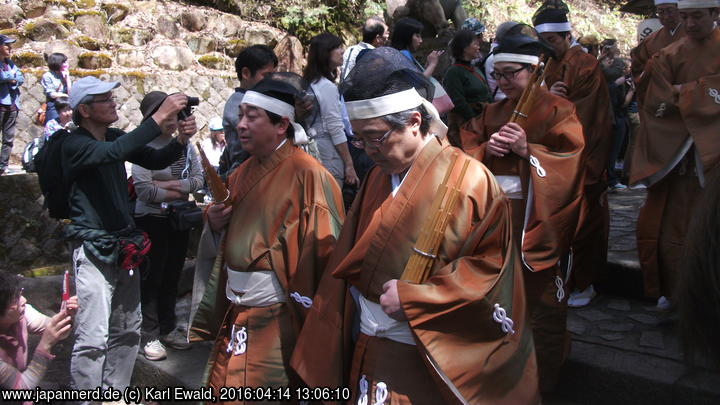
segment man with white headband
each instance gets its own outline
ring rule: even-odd
[[[685,33],[684,27],[678,13],[677,0],[654,0],[655,10],[662,27],[645,38],[635,48],[631,50],[631,70],[637,91],[638,102],[642,103],[644,93],[648,83],[647,78],[643,73],[647,64],[653,56],[660,50],[684,37]]]
[[[678,0],[679,13],[685,27],[686,36],[659,51],[646,71],[648,85],[644,102],[640,109],[641,127],[637,137],[630,180],[631,184],[641,183],[648,186],[647,200],[641,209],[638,221],[637,238],[638,252],[643,273],[645,294],[658,299],[658,307],[664,309],[671,308],[671,298],[680,280],[679,269],[682,268],[685,238],[695,202],[703,195],[704,177],[720,162],[720,138],[717,133],[720,125],[720,30],[714,22],[718,15],[719,0]]]
[[[581,46],[572,44],[571,27],[565,9],[548,7],[546,3],[533,18],[533,23],[539,35],[553,47],[556,59],[552,61],[545,78],[545,82],[550,92],[567,99],[575,104],[577,115],[582,125],[585,142],[583,153],[584,179],[584,194],[575,238],[572,247],[573,258],[569,287],[572,292],[568,299],[568,305],[575,307],[587,305],[595,294],[593,283],[606,271],[609,224],[609,216],[607,198],[607,164],[612,138],[611,134],[612,120],[608,88],[597,59],[583,51]]]
[[[341,227],[344,216],[342,196],[337,183],[329,172],[316,160],[298,147],[308,142],[304,131],[294,120],[294,96],[298,94],[297,88],[282,79],[293,74],[276,73],[264,79],[244,95],[240,108],[241,117],[237,126],[238,138],[243,150],[252,155],[228,177],[231,204],[212,203],[207,210],[207,224],[200,243],[194,297],[201,295],[202,299],[194,313],[190,334],[191,340],[215,339],[207,370],[207,383],[219,395],[221,387],[296,387],[300,383],[288,369],[290,355],[308,309],[313,301],[317,283],[320,279]]]
[[[350,386],[352,403],[372,404],[533,404],[539,401],[534,351],[526,312],[518,257],[512,241],[509,203],[487,168],[429,131],[431,121],[438,119],[430,104],[418,91],[429,97],[428,82],[401,53],[391,48],[377,48],[364,55],[346,80],[344,95],[358,146],[364,148],[376,165],[369,173],[349,213],[321,284],[315,301],[296,346],[292,366],[309,386]],[[457,189],[457,198],[446,204],[451,216],[446,229],[439,228],[439,250],[429,250],[420,241],[423,227],[437,214],[431,207],[441,184]],[[409,258],[428,257],[432,262],[428,278],[423,281],[402,281]]]
[[[560,368],[567,354],[568,339],[566,329],[567,300],[563,299],[566,291],[562,286],[567,279],[568,257],[582,198],[582,151],[584,144],[582,129],[572,103],[539,87],[533,97],[534,101],[518,112],[525,115],[522,125],[510,121],[518,107],[518,101],[531,80],[533,68],[539,63],[538,53],[542,50],[541,42],[524,35],[505,37],[495,49],[493,75],[507,98],[487,106],[480,116],[472,119],[461,131],[462,146],[465,151],[484,163],[493,173],[511,202],[515,244],[521,252],[528,309],[536,350],[541,393],[550,391],[558,379]]]

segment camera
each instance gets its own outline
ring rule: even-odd
[[[193,112],[193,108],[199,105],[199,101],[200,101],[198,97],[192,97],[188,96],[187,99],[187,104],[185,108],[181,111],[178,114],[178,120],[184,120],[190,116]]]

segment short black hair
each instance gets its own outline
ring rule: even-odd
[[[48,68],[52,71],[60,71],[62,67],[63,63],[67,62],[67,56],[62,53],[53,53],[46,57]]]
[[[277,68],[278,63],[278,59],[273,50],[267,46],[258,44],[246,48],[239,53],[235,61],[235,68],[238,79],[242,81],[242,68],[248,68],[251,74],[254,75],[260,69],[271,63]]]
[[[367,20],[362,29],[362,37],[363,42],[368,43],[372,43],[378,36],[382,36],[387,28],[384,22],[378,17],[372,17]]]
[[[477,38],[473,31],[467,30],[461,30],[456,32],[450,44],[452,55],[456,60],[463,60],[464,50]]]
[[[7,311],[16,298],[17,300],[20,290],[20,278],[17,274],[12,274],[4,270],[0,270],[0,316],[4,316]]]
[[[412,42],[412,37],[416,34],[420,34],[425,26],[421,22],[413,18],[405,17],[398,20],[394,25],[391,40],[391,46],[396,49],[401,50],[409,49]]]

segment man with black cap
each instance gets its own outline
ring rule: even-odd
[[[572,293],[567,304],[571,306],[586,306],[595,295],[593,284],[606,269],[609,226],[609,216],[607,198],[607,162],[610,149],[612,120],[608,88],[597,59],[583,51],[582,47],[572,40],[571,25],[567,18],[567,6],[560,1],[548,0],[533,17],[533,23],[540,36],[553,47],[555,59],[551,63],[544,79],[551,93],[565,98],[574,103],[577,115],[582,125],[585,141],[583,153],[584,179],[584,193],[577,230],[572,247],[572,267],[569,281]]]
[[[301,383],[289,368],[289,358],[309,308],[312,304],[317,286],[340,231],[344,215],[342,195],[337,182],[323,166],[299,147],[307,143],[307,134],[294,118],[294,105],[301,78],[290,73],[278,73],[265,78],[243,96],[237,132],[242,149],[251,155],[228,177],[229,203],[212,203],[207,210],[207,222],[200,243],[193,295],[190,337],[194,340],[216,340],[209,359],[207,384],[218,393],[221,387],[278,387],[297,386]]]
[[[535,404],[539,402],[535,358],[526,310],[518,255],[512,241],[509,203],[491,173],[480,163],[435,135],[433,128],[442,124],[431,102],[432,86],[406,57],[394,48],[379,48],[366,53],[346,80],[344,94],[357,146],[365,149],[376,166],[369,172],[348,216],[293,355],[293,367],[309,386],[351,387],[353,404]],[[418,262],[425,262],[426,276],[414,277]],[[428,244],[431,231],[436,244]]]
[[[645,90],[648,83],[647,78],[644,74],[646,66],[653,56],[660,50],[684,37],[685,33],[684,27],[680,18],[677,6],[677,0],[654,0],[655,10],[662,27],[646,37],[631,51],[631,71],[636,87],[636,94],[639,102],[642,103]]]
[[[550,391],[557,381],[560,367],[567,355],[568,342],[566,328],[567,301],[563,299],[566,292],[562,287],[567,269],[561,268],[561,263],[566,266],[582,198],[582,150],[584,143],[582,128],[576,115],[574,103],[538,87],[527,104],[519,112],[523,125],[510,121],[518,107],[518,101],[531,80],[533,68],[539,63],[538,54],[542,48],[538,41],[528,36],[516,35],[503,38],[494,51],[494,68],[490,73],[507,96],[503,101],[487,105],[481,116],[472,119],[461,131],[463,149],[486,165],[493,173],[511,202],[515,244],[521,252],[528,309],[538,361],[538,369],[541,392]]]
[[[20,95],[19,87],[25,82],[21,72],[10,59],[12,45],[16,40],[0,34],[0,131],[2,131],[2,145],[0,151],[0,175],[6,171],[12,150],[15,133],[15,127],[20,105],[19,95]]]
[[[685,37],[660,50],[654,57],[646,72],[648,84],[644,102],[640,109],[641,127],[637,137],[630,180],[631,184],[645,184],[648,188],[647,199],[638,216],[637,241],[639,258],[644,278],[645,295],[658,299],[657,307],[669,310],[679,278],[678,271],[682,267],[686,234],[695,203],[703,196],[705,177],[720,161],[720,143],[718,133],[720,125],[720,29],[715,24],[720,6],[719,0],[678,0],[678,8],[686,33]]]
[[[76,317],[75,342],[71,358],[71,383],[73,388],[90,390],[97,387],[123,389],[129,385],[140,342],[140,277],[138,266],[150,247],[146,234],[137,230],[130,211],[124,162],[129,161],[150,169],[161,169],[178,159],[196,128],[192,116],[180,125],[180,135],[161,150],[145,146],[162,133],[160,128],[166,121],[174,119],[187,103],[187,96],[178,93],[167,97],[153,114],[136,129],[128,133],[110,127],[118,118],[113,90],[121,85],[117,82],[105,82],[89,75],[77,81],[69,93],[69,103],[73,111],[73,120],[78,127],[63,140],[61,160],[63,175],[69,186],[70,222],[63,231],[73,247],[73,263],[79,310]]]

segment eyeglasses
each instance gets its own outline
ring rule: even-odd
[[[513,71],[505,72],[494,71],[490,72],[490,75],[494,80],[499,81],[501,78],[507,80],[505,81],[510,81],[514,79],[517,75],[520,72],[525,69],[527,68],[523,66],[523,67]]]
[[[105,99],[95,99],[85,104],[105,103],[117,103],[117,101],[116,97],[113,96]]]
[[[364,149],[369,146],[376,148],[378,148],[387,138],[395,129],[391,127],[385,134],[378,138],[365,140],[361,139],[354,139],[350,141],[352,145],[359,149]]]

